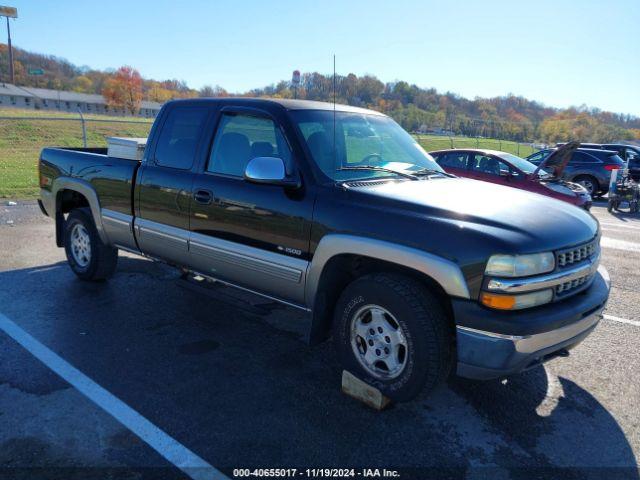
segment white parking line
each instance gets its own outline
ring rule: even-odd
[[[13,339],[59,376],[74,387],[101,408],[130,430],[167,460],[195,480],[228,479],[221,472],[181,444],[112,394],[85,375],[37,340],[4,315],[0,314],[0,329]]]
[[[640,252],[640,243],[633,242],[622,240],[615,239],[610,237],[603,236],[601,240],[601,247],[608,248],[633,252]]]
[[[616,321],[616,322],[628,324],[640,327],[640,321],[632,320],[618,317],[610,315],[604,314],[603,317],[606,320]]]
[[[631,225],[623,223],[610,223],[600,222],[600,225],[604,227],[603,229],[606,230],[608,226],[609,227],[622,228],[627,229],[640,230],[640,224],[636,225]]]

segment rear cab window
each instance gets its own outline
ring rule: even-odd
[[[186,107],[176,107],[170,110],[160,132],[154,156],[156,165],[166,167],[185,170],[190,170],[193,164],[199,140],[208,115],[208,109],[201,107]]]

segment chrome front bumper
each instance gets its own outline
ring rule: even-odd
[[[464,377],[480,379],[498,378],[523,371],[541,364],[556,356],[561,355],[578,344],[593,331],[601,319],[610,287],[610,281],[608,273],[604,267],[599,266],[594,284],[585,294],[589,296],[591,288],[598,291],[591,293],[597,305],[591,305],[577,321],[552,330],[532,334],[512,335],[491,332],[459,325],[457,327],[457,339],[458,357],[457,374]],[[558,308],[562,308],[562,302],[554,304]],[[512,320],[517,323],[517,316]]]

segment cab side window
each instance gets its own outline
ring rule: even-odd
[[[246,165],[252,159],[258,157],[278,157],[283,159],[285,165],[289,166],[291,161],[291,154],[287,143],[280,130],[270,118],[242,114],[226,113],[222,117],[213,144],[207,168],[208,172],[239,177],[243,176]]]
[[[597,163],[598,159],[589,154],[585,153],[586,152],[575,151],[572,156],[569,163],[571,164],[580,163]]]
[[[176,107],[170,111],[161,129],[157,146],[155,152],[155,163],[160,166],[185,170],[189,170],[193,164],[201,132],[207,117],[208,109],[196,107]]]
[[[455,168],[463,170],[467,168],[467,160],[468,154],[460,152],[450,152],[452,153],[440,154],[437,161],[441,167],[446,168]]]
[[[471,170],[480,173],[493,175],[497,176],[509,174],[510,168],[507,164],[493,157],[480,154],[476,154],[471,161]]]

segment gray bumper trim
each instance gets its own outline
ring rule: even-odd
[[[560,354],[564,353],[577,345],[595,329],[601,317],[602,307],[576,324],[551,332],[523,337],[503,338],[494,334],[488,334],[458,328],[458,343],[464,345],[464,352],[458,350],[457,375],[468,378],[483,380],[506,377],[538,366]]]
[[[468,332],[467,334],[485,337],[488,342],[497,339],[504,341],[508,341],[512,343],[515,351],[521,353],[533,353],[551,346],[558,344],[575,337],[587,330],[591,329],[601,320],[603,307],[583,319],[575,323],[559,329],[537,334],[521,336],[504,335],[490,332],[483,331],[461,326],[457,326],[458,331]]]

